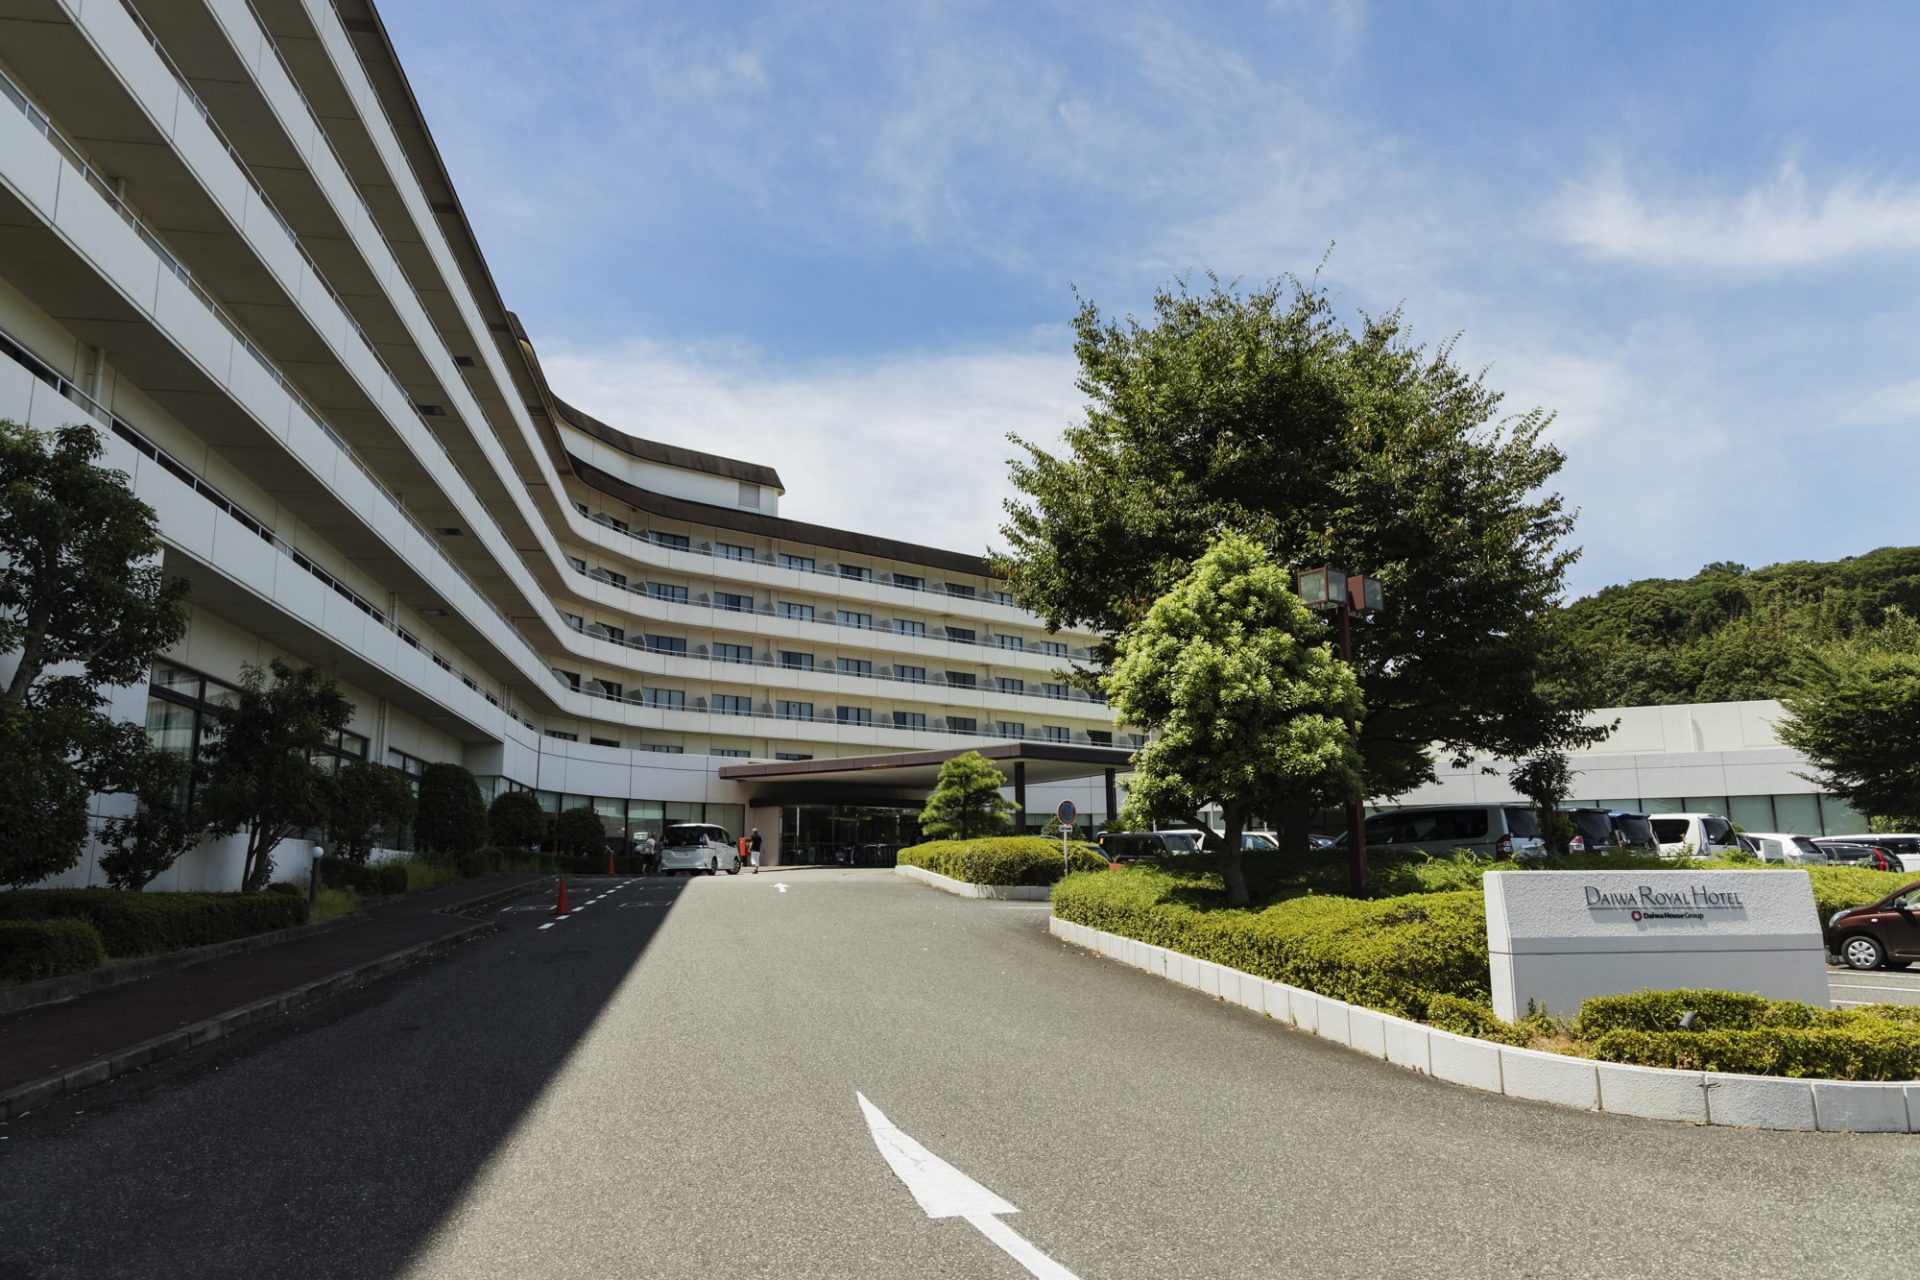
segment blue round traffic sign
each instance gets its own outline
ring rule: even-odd
[[[1060,801],[1056,811],[1059,821],[1064,825],[1072,824],[1077,815],[1077,808],[1074,802],[1069,799]]]

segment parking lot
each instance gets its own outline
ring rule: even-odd
[[[1883,1003],[1920,1004],[1920,972],[1888,969],[1856,971],[1840,966],[1830,966],[1829,983],[1835,1007],[1841,1008],[1864,1004]]]

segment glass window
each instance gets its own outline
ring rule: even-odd
[[[150,698],[148,702],[146,724],[150,740],[157,749],[189,755],[195,750],[195,734],[199,713],[195,709],[161,698]]]
[[[1088,737],[1090,745],[1109,746],[1113,745],[1113,735],[1111,731],[1103,730],[1088,730]]]
[[[685,691],[678,689],[648,688],[643,691],[646,706],[670,709],[684,709]]]
[[[866,677],[870,677],[872,673],[872,664],[870,660],[849,658],[842,657],[837,660],[837,669],[841,674]]]
[[[1044,734],[1047,741],[1057,743],[1066,743],[1070,741],[1070,729],[1066,726],[1050,726],[1044,726]]]
[[[1020,678],[1008,677],[995,677],[995,688],[1002,693],[1019,694],[1024,693],[1024,680]]]
[[[872,629],[872,617],[871,613],[847,610],[838,610],[835,615],[840,625],[862,629]]]
[[[815,568],[815,561],[813,557],[791,555],[783,553],[779,557],[779,562],[782,567],[811,573]]]
[[[1658,843],[1665,844],[1678,844],[1688,842],[1691,838],[1691,825],[1689,820],[1680,818],[1656,818],[1649,822]]]
[[[952,596],[969,599],[976,598],[977,592],[973,586],[953,583],[946,583],[946,591]]]
[[[1046,655],[1065,658],[1068,654],[1068,647],[1064,642],[1054,641],[1040,641],[1041,652]]]
[[[569,564],[578,572],[583,573],[587,573],[587,565],[583,558],[570,555],[567,558]]]
[[[720,558],[738,561],[752,562],[756,559],[753,548],[744,545],[721,542],[715,544],[715,555]]]
[[[1053,699],[1064,700],[1069,697],[1068,685],[1043,681],[1041,688],[1045,696]]]
[[[546,737],[569,742],[577,742],[579,736],[575,733],[549,729],[544,732]]]
[[[585,625],[583,616],[563,611],[562,616],[567,626],[577,631],[583,630]]]
[[[758,509],[761,505],[761,490],[759,485],[742,481],[738,482],[737,505],[744,508]]]
[[[1775,795],[1773,799],[1780,831],[1792,834],[1816,834],[1821,830],[1819,798],[1811,794]]]
[[[977,732],[978,725],[976,719],[972,717],[949,715],[947,719],[948,728],[954,732],[967,733]]]
[[[895,633],[906,636],[924,637],[926,633],[926,627],[924,622],[916,620],[902,619],[893,619],[892,626]]]
[[[674,744],[642,743],[636,749],[646,752],[660,754],[684,754],[684,745]]]
[[[779,606],[780,617],[797,620],[812,620],[814,616],[814,605],[782,601]]]
[[[944,631],[947,639],[952,642],[968,644],[975,644],[976,636],[975,630],[953,626],[945,626]]]
[[[999,648],[1018,651],[1024,648],[1024,641],[1018,636],[1001,633],[995,637]]]
[[[749,613],[753,611],[753,603],[751,595],[729,592],[716,591],[713,596],[714,607],[725,611]]]
[[[1014,739],[1025,737],[1026,729],[1024,723],[1001,720],[996,722],[996,732],[1002,737]]]
[[[613,748],[617,748],[621,745],[617,740],[599,737],[590,737],[590,744],[595,746]]]
[[[900,681],[914,683],[926,683],[926,669],[922,666],[895,664],[893,668],[894,678]]]
[[[991,599],[998,604],[1009,606],[1015,605],[1015,601],[1011,593],[997,589],[990,592]]]
[[[1738,842],[1731,825],[1727,820],[1717,817],[1706,817],[1702,821],[1708,846],[1715,848],[1737,848]]]
[[[735,694],[715,694],[712,700],[712,709],[716,714],[733,715],[748,715],[752,714],[751,696]]]
[[[729,748],[715,747],[710,749],[709,754],[713,756],[727,758],[747,758],[749,754],[748,750],[741,748]]]
[[[753,653],[750,645],[721,642],[715,644],[713,648],[714,659],[719,662],[737,664],[753,664]]]
[[[647,582],[647,594],[652,598],[663,601],[685,603],[688,598],[688,590],[685,586],[652,582]]]
[[[603,692],[606,696],[617,699],[622,696],[623,686],[621,682],[610,680],[603,677],[596,677],[596,682],[600,685]]]
[[[687,641],[683,638],[648,633],[645,637],[645,645],[648,650],[658,653],[684,655],[687,651]]]
[[[895,710],[892,714],[893,723],[896,728],[911,729],[926,729],[926,713]]]
[[[977,676],[973,673],[947,671],[945,675],[948,684],[954,687],[965,688],[973,688],[977,686]]]
[[[871,709],[863,707],[836,706],[836,721],[841,724],[866,725],[871,724]]]
[[[814,654],[792,651],[780,651],[778,655],[778,665],[783,668],[798,670],[813,670],[815,666]]]
[[[1518,838],[1532,839],[1541,836],[1536,810],[1524,807],[1510,807],[1505,810],[1508,833]],[[1611,826],[1604,813],[1574,814],[1575,826],[1587,840],[1591,848],[1596,841],[1601,845],[1611,844]],[[1592,824],[1591,819],[1597,819],[1597,825]]]
[[[691,549],[691,539],[685,535],[653,531],[648,534],[648,539],[656,545],[672,549]]]
[[[838,566],[839,576],[845,579],[863,581],[871,580],[872,576],[871,570],[862,566],[843,564]]]
[[[809,721],[813,719],[813,704],[809,702],[788,700],[781,700],[776,705],[777,714],[780,719]]]
[[[924,577],[895,572],[891,575],[893,583],[897,586],[915,590],[925,590],[925,581]]]
[[[812,755],[805,753],[781,752],[774,752],[775,761],[804,761],[812,759]]]

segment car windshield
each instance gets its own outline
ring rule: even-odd
[[[1589,846],[1607,846],[1613,843],[1613,826],[1607,813],[1597,810],[1577,810],[1568,814],[1577,833],[1582,836]]]
[[[1270,837],[1255,833],[1244,833],[1242,839],[1242,848],[1247,850],[1273,851],[1278,849],[1277,843]]]
[[[663,843],[676,846],[697,845],[704,834],[717,841],[724,840],[724,833],[717,828],[706,826],[672,826],[667,828],[663,836]]]
[[[1806,861],[1825,862],[1831,860],[1824,851],[1809,838],[1805,837],[1793,837],[1792,842],[1799,856]]]
[[[1183,833],[1163,832],[1159,835],[1165,846],[1169,851],[1178,852],[1193,852],[1198,850],[1199,846],[1198,842],[1193,836]]]
[[[1689,824],[1687,819],[1651,819],[1650,825],[1659,843],[1668,844],[1685,842],[1689,837]]]
[[[1539,838],[1540,834],[1537,811],[1523,807],[1513,807],[1505,810],[1509,835],[1521,838],[1533,839]]]
[[[1632,814],[1624,814],[1614,816],[1613,823],[1616,829],[1628,844],[1639,845],[1648,845],[1656,843],[1653,826],[1644,815]]]

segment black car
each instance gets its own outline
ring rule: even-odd
[[[1097,839],[1098,845],[1110,862],[1123,863],[1155,860],[1170,852],[1169,843],[1157,832],[1102,832]]]
[[[1812,842],[1827,854],[1831,862],[1884,871],[1901,871],[1905,869],[1901,859],[1878,842],[1854,841],[1830,838],[1817,838]]]
[[[1616,848],[1652,849],[1658,844],[1648,814],[1591,807],[1582,807],[1563,811],[1574,827],[1574,834],[1569,848],[1570,852],[1596,852]]]

